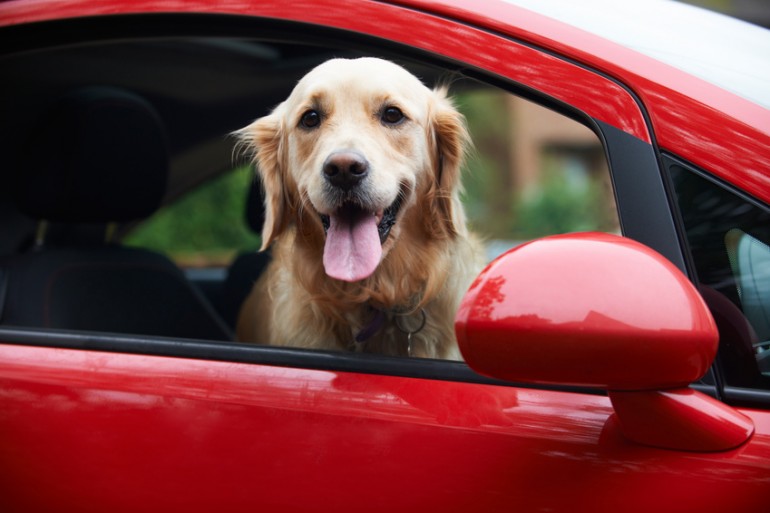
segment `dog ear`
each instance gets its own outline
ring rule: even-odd
[[[471,143],[464,116],[456,109],[447,95],[447,87],[441,87],[434,90],[429,120],[429,141],[431,141],[431,159],[434,176],[434,180],[429,192],[431,210],[430,215],[439,234],[452,237],[465,230],[464,214],[459,202],[459,197],[461,190],[461,169],[466,151]]]
[[[250,125],[236,132],[241,144],[245,146],[251,150],[258,175],[263,185],[264,195],[265,216],[262,231],[262,246],[260,250],[264,251],[279,235],[285,227],[287,216],[287,201],[285,197],[283,156],[283,130],[281,118],[277,109],[269,115],[258,119]]]

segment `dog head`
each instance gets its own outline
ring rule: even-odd
[[[413,235],[431,239],[453,237],[464,230],[465,220],[458,202],[460,168],[468,138],[463,117],[455,110],[443,89],[431,90],[400,66],[380,59],[362,58],[354,60],[334,59],[321,64],[301,79],[288,98],[269,115],[259,119],[239,132],[241,139],[254,149],[258,172],[264,184],[266,214],[262,237],[264,249],[290,225],[303,223],[304,216],[310,216],[311,230],[323,231],[323,264],[327,275],[338,280],[354,282],[368,278],[408,230],[423,232]]]

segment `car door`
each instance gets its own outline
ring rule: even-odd
[[[742,409],[755,429],[745,444],[715,451],[665,449],[637,443],[624,435],[609,396],[602,389],[572,384],[540,385],[508,382],[480,376],[463,363],[254,346],[225,341],[178,339],[115,333],[55,330],[7,324],[0,326],[0,503],[5,511],[245,511],[253,509],[299,511],[514,511],[764,511],[770,470],[770,414],[760,408]],[[658,251],[684,273],[688,269],[666,183],[642,102],[625,85],[588,66],[531,43],[448,16],[376,2],[322,2],[312,6],[265,2],[242,8],[176,6],[167,14],[138,13],[142,8],[117,3],[118,16],[103,15],[87,3],[40,15],[19,6],[15,21],[38,17],[38,22],[4,28],[7,53],[15,58],[29,51],[120,41],[214,39],[223,44],[243,38],[348,48],[429,65],[525,98],[589,128],[601,141],[623,234]],[[692,387],[706,394],[718,396],[717,384],[707,379]]]

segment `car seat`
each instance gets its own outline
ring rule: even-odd
[[[725,236],[731,266],[735,275],[743,312],[755,331],[758,339],[754,345],[757,352],[757,358],[761,372],[770,373],[770,247],[754,237],[737,229],[732,229]]]
[[[60,100],[36,126],[24,151],[29,157],[29,166],[18,171],[14,186],[18,209],[39,222],[39,230],[32,248],[0,261],[4,293],[0,322],[9,325],[187,338],[229,340],[233,334],[201,295],[187,280],[179,268],[163,255],[143,249],[124,247],[110,241],[107,227],[114,223],[126,223],[147,217],[157,209],[165,192],[169,164],[165,133],[160,117],[146,100],[128,91],[104,87],[79,89]]]

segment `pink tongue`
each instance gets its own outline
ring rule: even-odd
[[[326,273],[333,278],[350,282],[358,281],[366,278],[373,273],[380,261],[382,250],[375,216],[369,213],[359,212],[343,212],[343,215],[330,215],[330,226],[327,232],[323,260]]]

